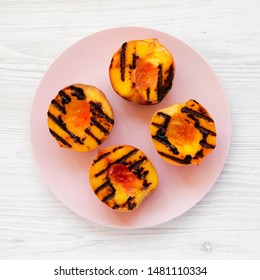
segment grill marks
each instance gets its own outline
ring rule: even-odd
[[[128,210],[132,210],[136,207],[136,203],[132,201],[135,199],[131,197],[129,197],[125,203],[124,205],[123,203],[123,207],[127,206],[128,208]]]
[[[114,201],[110,201],[115,197],[116,192],[116,188],[111,181],[109,174],[109,170],[112,165],[118,164],[122,164],[126,166],[138,179],[142,179],[143,181],[140,191],[144,191],[149,188],[152,183],[147,180],[146,178],[149,172],[145,167],[148,159],[145,155],[139,155],[139,149],[132,147],[132,150],[128,151],[127,153],[122,155],[122,152],[119,151],[125,147],[123,146],[118,146],[111,151],[102,153],[100,151],[97,157],[93,162],[92,167],[102,161],[106,161],[105,167],[93,176],[97,178],[103,175],[104,176],[101,180],[102,184],[95,189],[95,194],[99,196],[99,192],[101,196],[105,196],[101,199],[105,204],[110,204],[113,209],[123,208],[127,208],[129,210],[133,210],[137,205],[135,201],[135,195],[129,194],[128,198],[124,203],[118,204]],[[108,158],[110,155],[116,159],[111,162]],[[116,153],[118,150],[122,157],[117,158]]]
[[[139,151],[136,148],[134,149],[112,163],[109,163],[106,168],[103,169],[94,175],[96,177],[98,177],[103,174],[114,164],[124,163],[124,161]]]
[[[61,105],[54,99],[51,101],[51,104],[63,114],[66,114],[66,111],[65,106]]]
[[[93,162],[94,164],[98,163],[98,162],[104,158],[105,158],[109,155],[110,155],[111,152],[101,153],[100,154],[100,150],[97,157]]]
[[[188,155],[183,159],[176,157],[173,156],[163,152],[159,151],[158,153],[162,156],[178,163],[181,164],[187,165],[191,163],[192,157],[189,155]]]
[[[157,90],[157,95],[158,101],[162,100],[163,96],[163,88],[162,81],[163,83],[162,78],[162,65],[161,63],[158,67],[158,75]]]
[[[173,62],[166,70],[164,65],[161,62],[158,66],[157,79],[157,84],[151,88],[143,88],[146,93],[146,101],[149,105],[149,103],[157,103],[161,102],[172,87],[174,76],[174,67]],[[120,52],[120,78],[123,83],[126,79],[126,69],[129,68],[129,77],[132,77],[131,73],[136,69],[138,59],[143,59],[145,58],[140,58],[136,52],[136,47],[134,47],[134,53],[130,54],[127,52],[133,51],[131,47],[127,48],[128,44],[126,41],[121,47]],[[126,63],[127,57],[132,54],[132,59],[131,63]],[[135,88],[136,84],[135,82],[132,82],[132,88]],[[110,68],[112,68],[113,60],[111,60]],[[153,99],[157,98],[157,100]]]
[[[142,156],[144,157],[140,157],[142,158],[138,160],[132,164],[128,167],[130,171],[131,170],[132,171],[138,169],[139,166],[143,164],[143,162],[147,160],[147,157],[146,156]]]
[[[71,86],[70,88],[72,91],[73,92],[72,95],[73,96],[77,97],[78,100],[85,100],[86,98],[85,94],[84,93],[83,89],[79,88],[80,87]]]
[[[92,133],[89,127],[85,129],[85,133],[95,140],[98,145],[102,144],[101,143],[101,140]]]
[[[63,121],[60,115],[57,119],[52,113],[49,112],[51,111],[48,111],[48,117],[55,123],[65,132],[77,143],[82,145],[84,144],[83,140],[79,137],[77,136],[69,130],[68,130],[66,125]],[[62,138],[59,135],[60,139]],[[64,138],[63,140],[65,141]],[[58,139],[57,137],[56,139]]]
[[[139,57],[136,53],[133,53],[132,56],[132,66],[131,64],[129,68],[132,70],[134,70],[136,68],[136,64],[137,60]]]
[[[173,64],[171,64],[169,68],[166,72],[165,75],[167,75],[164,81],[163,78],[164,75],[163,70],[163,66],[161,63],[158,67],[158,73],[157,92],[157,98],[158,102],[161,102],[164,98],[165,96],[170,90],[171,89],[174,76],[174,71]]]
[[[192,109],[187,107],[183,107],[181,111],[184,113],[188,114],[188,116],[193,116],[199,118],[201,118],[209,122],[213,122],[213,121],[209,116],[202,113],[196,111]]]
[[[57,116],[50,106],[48,113],[48,117],[74,140],[75,143],[82,145],[85,143],[86,137],[81,138],[67,128],[66,124],[63,120],[62,116],[67,114],[66,107],[72,100],[73,97],[77,98],[77,100],[86,100],[86,96],[83,89],[79,87],[73,86],[69,86],[63,90],[59,91],[58,96],[50,102],[51,104],[61,113]],[[90,120],[90,127],[85,128],[84,132],[91,138],[99,145],[103,142],[96,136],[92,130],[92,127],[97,127],[104,135],[108,136],[111,129],[115,121],[107,115],[103,110],[101,102],[96,102],[90,101],[90,111],[91,115]],[[52,129],[50,132],[56,140],[65,146],[70,148],[73,146],[70,144]]]
[[[68,147],[69,148],[73,147],[65,140],[52,130],[50,128],[49,130],[53,137],[55,137],[57,140],[58,141],[62,143],[63,145]]]
[[[198,112],[186,107],[182,107],[182,112],[185,112],[190,119],[194,120],[195,124],[194,126],[199,130],[203,137],[201,141],[200,140],[200,145],[204,148],[210,149],[214,149],[215,147],[215,145],[210,145],[212,144],[207,143],[207,139],[208,135],[215,136],[216,136],[216,133],[208,129],[203,127],[200,125],[199,118],[203,119],[211,123],[215,122],[207,115]]]
[[[137,52],[132,53],[132,63],[130,65],[126,65],[127,49],[127,42],[126,42],[122,45],[120,53],[120,75],[121,81],[125,82],[125,77],[126,67],[129,67],[130,71],[130,75],[131,75],[131,71],[136,69],[136,64],[139,57],[136,53]],[[133,88],[135,87],[135,83],[132,84]],[[112,62],[111,63],[112,65]]]
[[[146,95],[147,103],[150,103],[151,102],[150,97],[150,88],[149,86],[146,90]]]
[[[167,76],[166,77],[164,81],[164,88],[163,86],[164,94],[166,94],[171,89],[173,80],[174,78],[174,68],[173,64],[171,64],[167,72],[166,73]]]
[[[101,191],[107,187],[112,185],[109,178],[108,179],[107,181],[106,181],[100,186],[95,190],[96,195],[97,194]]]
[[[104,153],[99,150],[98,152],[98,156],[96,158],[93,162],[93,164],[95,164],[102,160],[103,159],[107,157],[112,153],[116,152],[116,151],[121,149],[125,146],[118,146],[111,151],[113,152],[108,151],[110,152],[106,152]]]
[[[114,197],[116,192],[115,188],[112,186],[111,189],[111,193],[102,199],[102,202],[106,203]]]
[[[104,118],[107,122],[113,125],[114,124],[114,120],[109,117],[103,110],[102,108],[102,104],[100,102],[96,102],[90,101],[90,106],[91,106],[90,110],[94,117],[100,118]]]
[[[91,115],[90,121],[90,125],[94,125],[100,129],[100,131],[101,131],[106,135],[110,134],[109,133],[109,131],[99,122],[92,116]]]
[[[102,141],[91,132],[91,128],[92,126],[96,126],[104,135],[109,135],[109,131],[114,123],[114,120],[112,119],[103,111],[101,103],[97,102],[90,101],[90,111],[92,114],[91,118],[90,119],[90,127],[85,129],[85,132],[96,141],[99,146],[102,142]],[[103,125],[104,123],[106,126],[106,127]]]
[[[130,196],[129,196],[126,202],[120,205],[116,204],[112,207],[115,210],[119,208],[126,207],[127,207],[128,210],[132,210],[137,206],[135,202],[134,201],[135,198]]]
[[[71,97],[68,95],[62,90],[60,91],[59,92],[59,96],[60,96],[62,100],[62,104],[64,105],[70,103],[71,101]]]
[[[166,135],[167,128],[169,124],[171,118],[172,117],[159,111],[157,115],[163,118],[164,118],[164,122],[161,124],[156,123],[152,122],[152,125],[158,128],[158,129],[155,135],[152,135],[152,138],[157,141],[163,144],[164,145],[175,155],[179,154],[178,149],[172,144],[171,144]]]
[[[202,148],[192,157],[191,155],[187,155],[183,158],[180,158],[178,149],[169,141],[166,134],[167,128],[170,122],[171,116],[161,112],[158,112],[157,115],[165,120],[161,123],[153,122],[150,124],[157,128],[156,134],[151,137],[165,146],[166,146],[170,153],[168,153],[161,151],[157,151],[161,156],[176,162],[183,165],[187,165],[191,164],[193,158],[194,159],[202,158],[204,157],[203,153],[203,149],[214,149],[216,145],[213,145],[207,142],[207,139],[209,135],[216,137],[216,133],[207,128],[203,127],[200,123],[200,118],[210,123],[214,123],[213,118],[209,117],[207,112],[199,106],[198,111],[185,106],[180,110],[187,115],[187,122],[193,121],[195,129],[198,129],[202,136],[202,140],[199,143]],[[195,100],[192,101],[198,104]]]
[[[95,190],[95,194],[97,194],[102,191],[105,190],[107,194],[102,200],[102,202],[106,203],[110,200],[115,196],[116,190],[113,185],[110,181],[110,178],[108,178],[104,183]]]
[[[126,50],[127,42],[126,42],[122,45],[120,55],[120,68],[121,80],[124,81],[125,81],[125,75],[126,59]]]
[[[65,93],[65,92],[61,90],[60,92],[59,90],[59,96],[61,100],[61,103],[63,104],[58,103],[56,99],[53,99],[51,102],[52,105],[63,114],[67,114],[66,113],[65,105],[71,102],[71,100],[70,96]]]
[[[101,144],[101,140],[94,135],[91,131],[91,127],[94,126],[95,126],[105,135],[109,135],[109,131],[108,129],[114,124],[114,120],[109,117],[108,115],[103,112],[101,103],[96,103],[91,101],[90,104],[90,111],[92,114],[91,118],[90,119],[90,127],[85,129],[85,132],[96,141],[99,146]],[[104,123],[104,122],[108,123],[106,124],[107,128],[102,124],[100,123]]]
[[[115,196],[116,190],[113,185],[110,181],[109,177],[108,180],[95,190],[96,195],[97,194],[101,191],[105,189],[107,194],[102,200],[102,202],[106,203],[110,200]]]

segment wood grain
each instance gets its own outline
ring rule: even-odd
[[[127,1],[96,1],[49,0],[36,1],[0,0],[0,130],[1,134],[0,141],[0,259],[158,259],[260,259],[260,150],[259,146],[260,138],[260,2],[256,0],[240,1],[227,1],[189,0],[179,1],[163,0]],[[179,218],[153,228],[137,230],[121,230],[102,227],[79,217],[64,206],[51,194],[44,184],[35,165],[30,144],[29,119],[33,97],[41,78],[52,61],[69,46],[78,40],[97,31],[118,26],[140,26],[154,28],[171,34],[190,45],[204,57],[216,73],[224,89],[230,104],[232,119],[232,140],[229,155],[224,169],[212,190],[194,207]]]

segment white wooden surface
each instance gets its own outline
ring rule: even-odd
[[[260,259],[260,109],[260,0],[222,0],[218,1],[200,0],[173,1],[169,0],[94,1],[52,0],[37,1],[29,0],[0,0],[0,183],[0,259],[7,259],[158,259]],[[219,77],[230,103],[233,127],[231,148],[225,167],[216,184],[203,200],[188,212],[176,219],[154,228],[135,230],[123,230],[107,228],[100,226],[81,218],[69,210],[52,195],[44,184],[36,168],[30,145],[29,124],[31,104],[39,82],[50,64],[58,55],[73,43],[94,32],[117,26],[140,26],[154,28],[171,34],[189,44],[199,52],[209,63]]]

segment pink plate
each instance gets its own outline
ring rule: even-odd
[[[35,95],[31,115],[31,136],[33,151],[42,175],[49,188],[59,200],[79,215],[97,223],[108,226],[122,228],[141,228],[154,226],[177,217],[195,205],[209,191],[216,181],[222,170],[228,153],[231,135],[231,123],[228,103],[220,84],[212,70],[202,57],[188,46],[179,40],[167,34],[155,30],[135,27],[123,27],[98,32],[81,40],[70,47],[56,59],[44,76]],[[48,131],[47,120],[47,112],[50,102],[60,89],[73,83],[83,83],[93,85],[101,89],[106,95],[112,106],[115,116],[115,125],[110,136],[101,146],[101,149],[112,145],[127,144],[140,148],[152,161],[159,175],[159,187],[152,195],[148,197],[138,209],[130,213],[121,213],[109,208],[98,200],[89,185],[88,173],[93,159],[96,155],[97,150],[86,153],[75,152],[64,148],[60,148]],[[175,58],[176,72],[173,88],[159,105],[148,106],[133,104],[122,99],[113,90],[109,80],[108,69],[112,56],[126,40],[156,38],[169,49]],[[215,121],[217,132],[217,147],[199,166],[177,167],[170,165],[161,158],[154,149],[149,131],[150,121],[154,112],[168,105],[186,101],[190,99],[195,99],[207,108]]]

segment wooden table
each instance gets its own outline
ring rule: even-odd
[[[260,147],[260,2],[256,0],[221,0],[217,1],[197,0],[174,1],[166,0],[96,1],[49,0],[36,1],[0,0],[0,139],[0,259],[161,259],[260,259]],[[73,43],[84,37],[100,30],[119,26],[139,26],[152,28],[169,33],[190,45],[204,57],[216,73],[229,100],[232,118],[232,139],[229,155],[222,173],[211,191],[192,209],[176,219],[153,228],[134,230],[113,229],[97,225],[76,215],[53,196],[43,182],[35,165],[30,142],[29,124],[32,101],[40,80],[48,67],[58,55]]]

